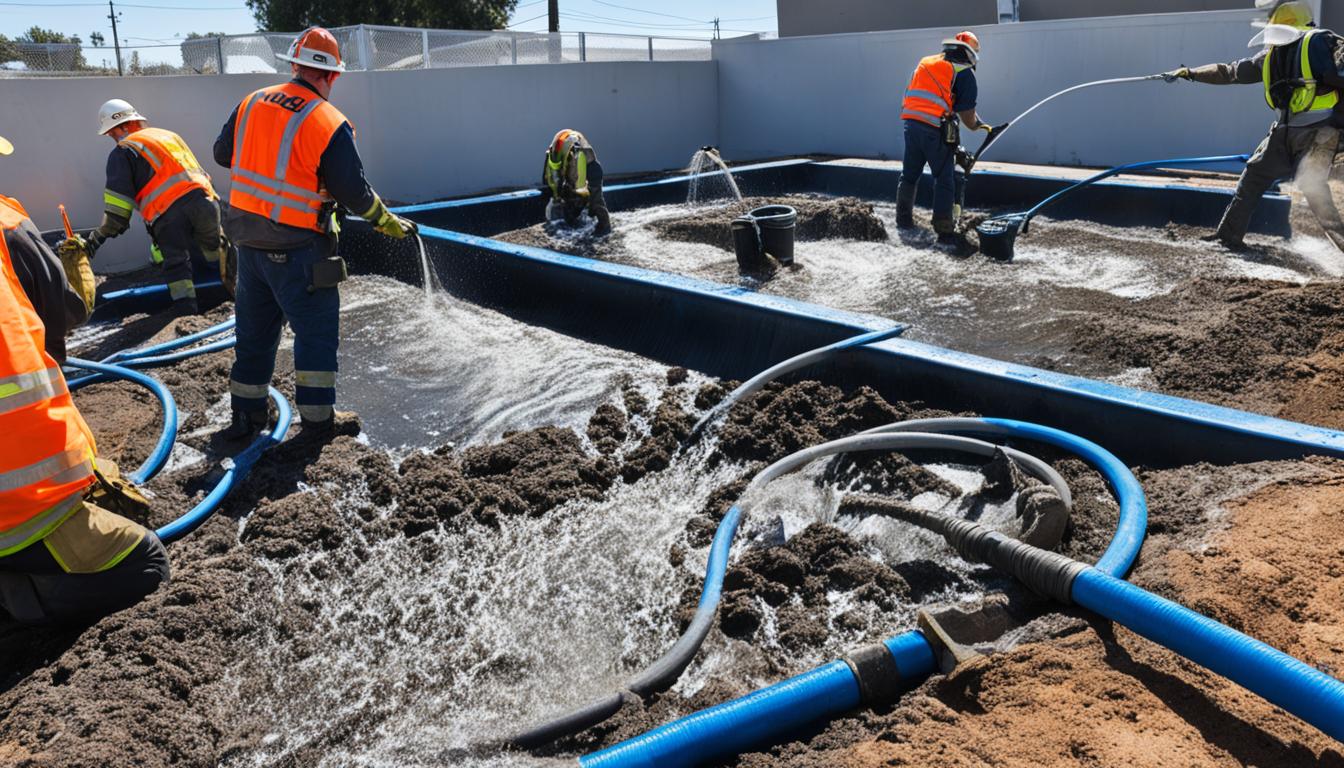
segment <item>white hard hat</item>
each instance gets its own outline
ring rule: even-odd
[[[105,135],[113,128],[126,122],[147,120],[128,102],[121,99],[113,99],[104,103],[99,110],[99,126],[98,135]]]
[[[341,58],[338,42],[328,30],[320,27],[310,27],[295,38],[285,55],[276,54],[276,58],[299,65],[327,71],[344,72],[345,68]]]

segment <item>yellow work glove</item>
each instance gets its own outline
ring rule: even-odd
[[[57,250],[69,284],[74,291],[81,296],[90,312],[94,306],[96,286],[90,263],[90,254],[87,242],[77,234],[59,243]]]
[[[417,231],[416,223],[398,216],[389,211],[379,197],[375,197],[375,201],[369,210],[362,214],[362,218],[370,222],[376,231],[394,239],[401,239]]]

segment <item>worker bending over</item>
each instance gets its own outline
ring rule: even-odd
[[[1340,96],[1344,81],[1336,62],[1344,58],[1340,37],[1328,30],[1316,29],[1311,8],[1307,3],[1257,0],[1257,7],[1272,9],[1264,29],[1250,41],[1249,47],[1265,46],[1258,54],[1231,63],[1179,69],[1166,73],[1169,83],[1180,78],[1213,85],[1262,83],[1265,101],[1279,116],[1244,168],[1235,193],[1215,233],[1204,239],[1220,241],[1228,249],[1240,250],[1253,213],[1262,195],[1276,180],[1294,176],[1313,213],[1336,246],[1344,250],[1344,226],[1329,189],[1328,178],[1340,141],[1340,130],[1344,125],[1344,108]]]
[[[556,134],[546,152],[543,173],[543,184],[551,195],[546,211],[546,219],[550,221],[562,218],[570,226],[577,224],[581,213],[585,210],[598,222],[593,234],[604,235],[611,231],[610,216],[603,197],[603,170],[594,149],[580,132],[566,128]]]
[[[224,250],[217,197],[209,178],[181,136],[169,130],[148,126],[145,117],[126,101],[115,98],[104,103],[99,111],[99,135],[107,135],[117,143],[107,160],[103,222],[86,241],[76,235],[59,246],[63,254],[82,253],[91,259],[104,241],[124,233],[129,226],[133,210],[139,210],[153,242],[152,259],[161,267],[176,314],[195,314],[199,311],[192,274],[193,253],[214,264],[220,260]]]
[[[230,383],[233,420],[225,435],[233,439],[247,438],[267,426],[267,395],[283,324],[287,320],[294,331],[295,395],[305,438],[326,438],[334,433],[340,298],[337,286],[346,278],[345,264],[336,254],[336,204],[358,213],[384,235],[399,239],[414,231],[414,224],[391,213],[365,180],[352,124],[328,99],[343,66],[337,41],[327,30],[313,26],[299,35],[280,59],[290,63],[294,79],[250,93],[231,114],[214,145],[215,161],[232,171],[226,230],[238,250],[237,274],[225,274],[226,283],[236,279],[236,345]]]
[[[60,365],[65,330],[85,320],[85,303],[68,282],[61,264],[41,241],[22,206],[14,199],[0,196],[0,363],[0,537],[0,610],[24,624],[57,624],[90,621],[136,604],[169,578],[169,566],[165,550],[155,534],[136,523],[85,501],[85,494],[96,486],[94,438],[72,401]],[[9,143],[0,138],[0,154],[8,154]]]
[[[959,119],[968,129],[990,131],[992,127],[981,120],[976,110],[978,91],[975,72],[981,45],[974,32],[964,31],[942,42],[943,51],[923,58],[915,68],[904,95],[902,110],[904,141],[904,156],[897,203],[897,226],[903,228],[914,228],[913,210],[918,184],[927,164],[934,179],[933,226],[940,244],[962,248],[968,245],[957,229],[960,212],[956,208],[955,154],[960,142]]]

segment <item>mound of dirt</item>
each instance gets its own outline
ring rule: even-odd
[[[663,239],[708,244],[730,252],[734,249],[731,228],[732,220],[756,208],[769,205],[787,205],[796,209],[798,217],[795,238],[800,241],[839,239],[867,241],[887,241],[888,234],[882,221],[874,212],[872,204],[853,197],[827,198],[796,195],[788,195],[775,198],[752,197],[731,205],[654,222],[651,226]]]
[[[1073,350],[1127,368],[1148,368],[1162,391],[1330,427],[1344,427],[1344,399],[1338,396],[1344,381],[1344,283],[1333,281],[1299,285],[1261,280],[1198,280],[1163,295],[1130,303],[1121,311],[1093,316],[1076,326]]]

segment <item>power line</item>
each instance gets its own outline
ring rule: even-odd
[[[712,24],[712,21],[679,16],[627,6],[609,2],[605,0],[591,0],[595,3],[606,6],[631,11],[643,13],[692,22],[699,24]]]
[[[237,11],[246,10],[246,6],[231,6],[227,7],[175,6],[121,3],[120,7],[145,9],[168,10],[217,11]],[[5,7],[99,7],[104,3],[48,3],[26,2],[0,2],[0,6]]]
[[[511,28],[539,19],[548,17],[548,13],[544,13],[524,20],[514,22],[505,28]],[[545,0],[538,0],[541,1]]]

